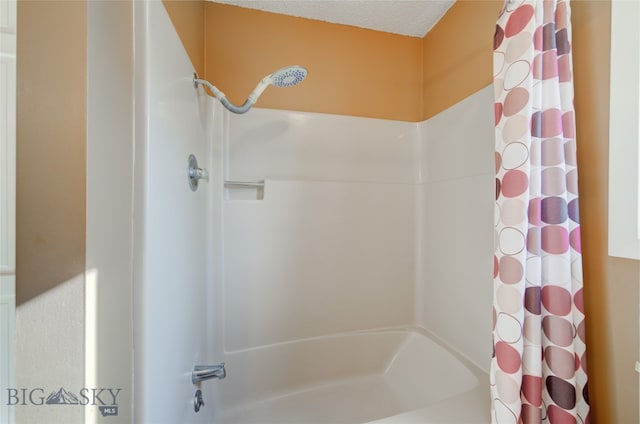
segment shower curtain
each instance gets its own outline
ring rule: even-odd
[[[570,6],[566,0],[507,0],[498,19],[494,40],[495,134],[496,178],[493,337],[494,351],[491,364],[492,423],[587,423],[589,412],[585,348],[585,332],[578,197],[575,129],[573,101]]]

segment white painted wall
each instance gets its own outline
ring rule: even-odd
[[[423,186],[422,201],[422,271],[421,306],[418,323],[434,333],[466,356],[482,369],[488,371],[492,345],[491,337],[492,317],[493,212],[495,195],[494,165],[493,89],[490,85],[421,124],[424,137],[424,161],[422,165]]]
[[[191,382],[191,371],[194,365],[216,363],[212,348],[212,322],[208,314],[214,300],[208,295],[214,270],[211,238],[214,186],[202,181],[198,192],[192,192],[187,181],[187,160],[190,153],[196,154],[201,167],[212,169],[213,151],[207,126],[212,124],[212,103],[202,90],[196,90],[192,83],[193,69],[161,2],[134,2],[135,54],[135,103],[134,267],[134,422],[160,424],[211,422],[213,414],[212,397],[214,382],[204,382],[205,407],[197,415],[194,411],[193,398],[196,388]]]

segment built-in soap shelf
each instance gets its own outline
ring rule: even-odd
[[[264,200],[264,193],[265,181],[240,181],[226,180],[224,183],[225,194],[224,195],[225,200]]]

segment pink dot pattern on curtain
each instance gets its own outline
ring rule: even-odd
[[[580,235],[571,44],[570,7],[568,0],[507,0],[497,23],[494,38],[495,139],[496,181],[493,332],[494,348],[491,364],[492,423],[589,423],[589,417]]]

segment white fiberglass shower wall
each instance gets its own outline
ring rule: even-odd
[[[265,181],[263,200],[256,200],[256,192],[238,193],[245,190],[227,189],[223,212],[224,232],[224,261],[223,296],[224,348],[231,351],[253,348],[263,345],[348,331],[404,325],[413,322],[413,301],[415,265],[414,248],[416,242],[414,192],[416,150],[420,148],[416,125],[392,121],[319,114],[255,109],[245,116],[231,116],[226,154],[226,179],[232,181]]]
[[[307,374],[307,368],[319,368],[326,357],[339,364],[351,354],[371,358],[370,354],[354,353],[345,339],[343,348],[316,357],[312,354],[294,355],[299,340],[320,343],[338,334],[347,339],[353,334],[374,330],[421,327],[486,372],[491,351],[492,214],[493,207],[492,90],[489,86],[431,119],[419,123],[256,108],[244,115],[231,115],[225,120],[223,166],[227,187],[223,191],[222,242],[222,273],[216,281],[215,340],[231,377],[217,386],[216,407],[222,422],[256,422],[270,412],[265,399],[295,397],[311,384],[292,374]],[[280,393],[268,393],[266,379],[277,379]],[[262,188],[247,187],[235,182],[262,183]],[[271,350],[290,359],[273,358]],[[269,370],[274,367],[281,368],[277,377]],[[300,387],[286,389],[287,380]],[[348,372],[330,378],[350,378]]]
[[[418,255],[423,271],[419,284],[417,323],[434,333],[488,372],[491,349],[494,227],[493,223],[495,184],[493,138],[493,85],[479,91],[420,124],[422,129],[424,152],[421,168],[421,251]]]
[[[226,351],[249,349],[274,343],[356,330],[418,325],[428,329],[485,370],[490,352],[491,307],[492,203],[493,172],[491,99],[492,91],[489,87],[427,121],[416,123],[322,114],[256,109],[245,115],[229,117],[225,149],[225,179],[232,181],[265,181],[264,191],[232,188],[226,189],[223,211],[224,241],[224,276],[220,279],[218,320],[223,323],[219,342]]]
[[[221,127],[219,114],[210,98],[193,86],[193,69],[162,2],[133,2],[135,37],[135,96],[136,102],[134,212],[134,423],[211,423],[212,390],[203,389],[205,408],[199,413],[194,412],[194,395],[197,388],[191,381],[192,367],[216,362],[213,351],[212,282],[215,265],[211,233],[220,205],[215,203],[216,185],[201,180],[196,191],[191,190],[187,176],[189,154],[195,155],[201,168],[211,170],[211,181],[220,181],[220,175],[214,166],[213,129]]]

